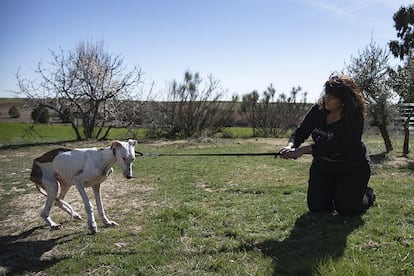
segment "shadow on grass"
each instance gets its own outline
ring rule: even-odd
[[[287,238],[283,240],[267,240],[263,242],[248,246],[245,250],[258,250],[264,255],[272,258],[274,266],[273,275],[313,275],[318,274],[318,266],[325,263],[330,260],[338,259],[343,255],[347,240],[347,236],[355,229],[363,225],[363,221],[360,216],[354,217],[342,217],[338,215],[310,213],[306,213],[297,219],[293,228]]]
[[[384,163],[387,159],[387,153],[385,152],[382,153],[369,155],[369,157],[370,159],[373,164],[380,164]]]
[[[21,234],[8,236],[0,236],[0,249],[1,247],[0,260],[1,272],[7,275],[20,275],[29,272],[40,272],[67,258],[60,258],[52,256],[48,257],[42,256],[47,252],[52,250],[57,245],[68,242],[68,237],[72,235],[67,235],[47,240],[25,240],[37,230],[44,228],[39,226],[23,232]]]
[[[410,161],[409,163],[408,161],[407,167],[408,169],[414,172],[414,161]]]
[[[390,155],[389,157],[388,153],[384,152],[385,153],[373,154],[369,156],[372,164],[383,164],[390,160]],[[407,162],[402,165],[401,168],[408,169],[412,171],[414,171],[414,162],[411,158],[411,161],[407,155],[398,156],[398,157],[403,158],[405,158]]]

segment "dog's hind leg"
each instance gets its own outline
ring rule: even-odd
[[[52,229],[60,229],[61,225],[54,222],[50,217],[50,211],[57,196],[59,188],[59,184],[54,180],[52,181],[44,179],[43,180],[45,189],[46,187],[47,197],[45,205],[45,206],[40,216],[47,222]]]
[[[66,212],[73,218],[76,220],[82,220],[82,218],[78,213],[74,211],[70,204],[66,202],[63,200],[72,185],[69,183],[63,181],[60,177],[56,176],[55,176],[58,180],[60,184],[60,192],[57,198],[56,199],[55,205],[57,206]]]
[[[78,213],[74,211],[71,205],[63,200],[58,198],[57,200],[56,198],[55,205],[57,206],[69,214],[71,217],[72,218],[79,221],[83,219],[82,218]]]

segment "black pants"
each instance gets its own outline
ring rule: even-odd
[[[370,176],[370,167],[367,161],[356,164],[352,164],[350,168],[346,168],[346,166],[338,164],[327,166],[313,162],[310,168],[310,175],[308,184],[307,201],[309,210],[316,212],[331,211],[336,210],[339,214],[349,216],[361,214],[369,207],[363,204],[363,199]]]

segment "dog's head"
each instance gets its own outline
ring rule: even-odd
[[[132,166],[133,162],[135,159],[135,147],[138,141],[129,139],[127,142],[115,141],[112,142],[111,147],[118,162],[122,170],[123,175],[128,179],[132,178]]]

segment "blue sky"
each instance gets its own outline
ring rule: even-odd
[[[169,83],[174,79],[181,81],[186,70],[199,73],[204,78],[210,75],[219,80],[228,97],[234,94],[243,95],[255,90],[262,92],[271,82],[278,93],[289,93],[293,86],[301,86],[308,94],[308,101],[314,101],[319,97],[324,82],[332,72],[342,70],[352,55],[356,56],[372,39],[380,46],[387,47],[387,43],[396,37],[392,15],[402,6],[408,6],[413,1],[397,0],[288,0],[132,0],[110,1],[106,0],[0,0],[0,97],[12,97],[10,90],[17,90],[15,74],[18,70],[24,78],[36,79],[33,71],[40,60],[46,63],[51,60],[50,50],[74,50],[79,43],[85,41],[104,41],[104,51],[123,56],[125,65],[130,66],[137,65],[142,69],[145,85],[155,82],[154,91],[162,100]]]

